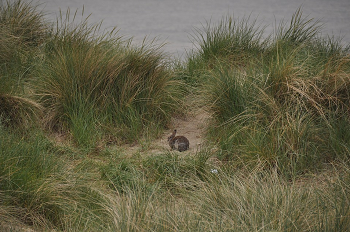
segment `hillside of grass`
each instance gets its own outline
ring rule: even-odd
[[[350,117],[350,47],[337,38],[321,36],[322,28],[318,21],[303,16],[299,8],[288,22],[279,22],[274,33],[266,37],[262,27],[257,26],[257,20],[225,17],[220,22],[208,24],[193,34],[196,49],[188,53],[184,62],[173,59],[161,51],[162,46],[146,40],[142,45],[133,45],[131,40],[119,35],[117,31],[100,32],[100,24],[89,24],[87,19],[77,22],[75,17],[59,17],[56,22],[48,22],[35,4],[18,0],[0,2],[0,231],[350,231]],[[164,134],[176,126],[184,126],[178,120],[198,120],[200,113],[207,119],[198,132],[203,141],[199,145],[190,140],[191,149],[182,153],[165,148],[152,151],[153,141],[163,141]]]
[[[204,104],[213,115],[208,127],[209,140],[217,143],[221,151],[220,158],[254,164],[258,161],[265,163],[267,168],[276,167],[280,171],[292,177],[310,171],[318,170],[325,163],[349,158],[349,98],[350,46],[342,45],[341,40],[331,37],[326,38],[320,37],[321,26],[317,21],[303,17],[300,8],[294,15],[289,24],[281,22],[275,34],[265,39],[262,38],[263,30],[255,26],[256,22],[245,19],[235,21],[231,18],[225,18],[217,25],[209,25],[197,34],[199,50],[192,55],[185,67],[188,75],[194,77],[190,80],[195,84]]]

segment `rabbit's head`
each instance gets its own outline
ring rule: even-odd
[[[175,136],[176,134],[176,128],[168,138],[168,141],[172,140]]]

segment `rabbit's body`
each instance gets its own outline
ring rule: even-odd
[[[168,138],[169,145],[174,151],[174,149],[180,151],[180,152],[185,151],[189,149],[189,141],[186,137],[182,136],[175,136],[176,134],[176,130],[174,130],[172,134]]]

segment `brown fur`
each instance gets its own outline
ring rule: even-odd
[[[181,151],[179,152],[185,151],[189,149],[189,141],[186,137],[182,136],[175,136],[177,131],[176,128],[168,138],[169,146],[172,148],[170,149]]]

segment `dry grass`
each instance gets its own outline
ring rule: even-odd
[[[318,22],[302,18],[300,8],[294,15],[289,26],[282,23],[277,33],[262,41],[262,30],[248,20],[236,21],[227,17],[217,26],[198,31],[199,50],[190,56],[184,67],[170,65],[157,46],[152,43],[134,47],[114,33],[98,34],[99,24],[90,26],[85,19],[77,24],[69,18],[59,18],[55,28],[48,29],[40,14],[26,2],[2,3],[0,11],[0,66],[1,70],[0,101],[0,230],[11,231],[207,231],[347,231],[350,221],[349,116],[349,97],[348,92],[350,72],[349,48],[340,46],[339,40],[318,38]],[[151,155],[144,155],[144,147],[133,155],[123,153],[120,143],[140,141],[156,137],[168,126],[173,114],[182,114],[185,95],[199,97],[190,101],[197,107],[204,105],[209,111],[212,120],[208,125],[208,143],[202,144],[200,151],[181,153],[164,151]],[[49,136],[61,132],[69,142],[59,143],[50,141]]]

